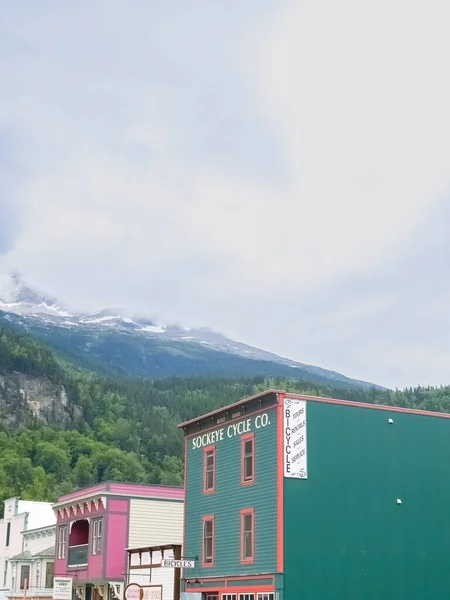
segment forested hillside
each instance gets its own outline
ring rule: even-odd
[[[450,412],[450,387],[420,388],[397,391],[328,388],[303,381],[255,378],[222,379],[218,378],[175,378],[152,381],[115,379],[108,379],[81,370],[66,362],[62,362],[42,344],[5,328],[0,330],[0,499],[19,494],[23,499],[54,500],[57,495],[78,487],[104,480],[128,481],[182,485],[182,438],[176,424],[270,387],[311,394],[343,398],[357,401]],[[58,405],[43,403],[39,391],[44,383],[65,399]]]

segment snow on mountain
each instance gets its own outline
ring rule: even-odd
[[[116,331],[131,332],[138,336],[150,336],[162,340],[200,345],[207,348],[253,360],[273,362],[293,368],[293,377],[297,368],[302,372],[320,376],[332,381],[344,380],[353,381],[338,373],[318,367],[300,363],[228,338],[221,333],[208,328],[183,327],[179,325],[158,323],[153,320],[128,314],[126,310],[111,308],[92,313],[84,314],[71,311],[59,303],[56,299],[50,298],[28,287],[19,273],[13,273],[7,281],[0,285],[0,311],[6,314],[6,318],[11,322],[18,320],[21,325],[43,324],[56,326],[62,328],[94,331]],[[354,380],[354,384],[370,385]]]

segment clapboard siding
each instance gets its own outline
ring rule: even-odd
[[[131,499],[130,504],[128,547],[133,548],[166,544],[181,544],[183,536],[183,517],[184,510],[182,501],[167,500]]]
[[[168,568],[153,568],[150,576],[150,569],[146,568],[141,569],[131,569],[129,581],[131,583],[136,583],[144,587],[144,595],[143,600],[146,600],[146,585],[161,585],[163,591],[162,600],[173,600],[174,586],[174,569]]]
[[[255,441],[255,480],[253,485],[241,485],[241,448],[242,444],[240,435],[228,436],[228,426],[224,425],[224,437],[216,443],[216,477],[214,494],[203,494],[204,454],[203,448],[194,447],[192,438],[187,439],[186,506],[186,533],[184,555],[191,557],[199,556],[194,569],[189,569],[188,578],[220,576],[246,575],[262,573],[273,573],[277,571],[277,418],[276,409],[268,409],[264,426],[255,425],[255,415],[248,415],[245,421],[250,422]],[[250,564],[241,564],[241,521],[240,510],[254,508],[254,524],[255,562]],[[204,516],[215,516],[215,533],[214,566],[201,567],[202,545],[202,520]]]
[[[24,536],[23,551],[30,551],[33,555],[48,549],[54,546],[55,542],[55,528],[53,528],[35,536],[33,540],[26,535]]]

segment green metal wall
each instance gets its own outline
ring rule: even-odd
[[[450,420],[441,418],[314,402],[307,402],[308,480],[284,479],[284,527],[285,557],[284,600],[438,600],[450,597]],[[389,417],[395,421],[388,425]],[[403,501],[397,506],[397,498]]]
[[[254,416],[247,415],[252,421],[252,431],[255,435],[255,484],[247,486],[241,486],[241,436],[224,439],[216,443],[216,477],[215,494],[203,494],[203,449],[192,449],[192,438],[187,439],[186,474],[186,497],[185,542],[184,555],[189,557],[198,556],[199,560],[194,569],[185,569],[184,576],[190,579],[199,577],[244,575],[277,572],[277,415],[275,409],[267,410],[270,425],[259,429],[254,428]],[[255,562],[251,564],[240,564],[240,509],[255,508]],[[201,568],[202,540],[202,516],[215,515],[215,552],[214,567]]]

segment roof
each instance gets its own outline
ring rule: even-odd
[[[33,557],[54,557],[55,553],[55,548],[53,544],[52,546],[51,546],[45,550],[37,552],[38,553],[33,554]]]
[[[27,550],[15,556],[8,560],[12,561],[27,560],[31,560],[32,556],[31,552]]]
[[[53,506],[54,510],[82,500],[86,500],[106,498],[112,496],[133,497],[155,499],[161,499],[184,500],[184,487],[156,485],[156,484],[149,485],[144,484],[112,482],[108,481],[97,484],[89,487],[76,490],[59,498]]]
[[[150,546],[135,548],[125,548],[126,551],[130,553],[145,552],[151,551],[168,550],[176,548],[181,546],[181,544],[179,543],[175,543],[173,544],[167,544],[156,546]]]
[[[274,389],[270,389],[252,396],[246,397],[238,401],[205,414],[180,424],[176,427],[182,428],[197,422],[205,418],[211,417],[223,412],[243,405],[249,402],[267,395],[274,394],[284,394],[288,392],[282,390]]]
[[[25,537],[39,532],[51,530],[55,531],[56,529],[56,523],[51,523],[53,524],[46,525],[44,526],[31,529],[26,529],[21,532]]]
[[[313,396],[304,394],[292,393],[277,389],[269,389],[255,395],[244,398],[238,401],[187,421],[178,425],[179,428],[184,428],[188,426],[199,422],[202,420],[236,408],[244,405],[256,399],[273,394],[279,394],[284,395],[290,398],[348,406],[386,411],[444,418],[450,418],[450,414],[441,412],[407,408],[376,404],[345,400],[319,396]]]

